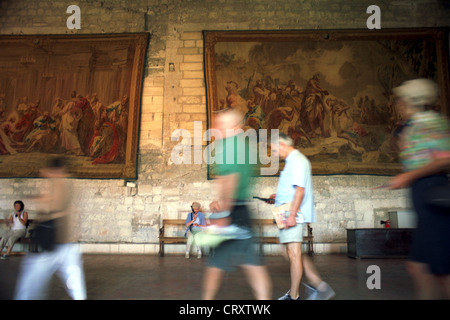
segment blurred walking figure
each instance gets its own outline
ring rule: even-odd
[[[436,188],[447,188],[448,192],[441,200],[449,199],[450,193],[448,174],[450,170],[450,127],[448,119],[431,109],[434,105],[438,97],[438,89],[435,83],[427,79],[416,79],[407,81],[393,90],[397,97],[396,108],[403,118],[408,120],[400,134],[400,156],[404,172],[392,178],[388,184],[388,188],[395,189],[410,187],[412,204],[417,214],[417,228],[414,233],[410,256],[407,267],[416,286],[418,297],[423,299],[450,298],[450,207],[441,207],[433,205],[428,194],[434,195]]]
[[[301,245],[302,245],[305,223],[315,222],[315,213],[311,167],[309,160],[293,146],[293,140],[282,132],[279,136],[279,142],[271,145],[273,152],[278,153],[279,157],[285,160],[285,166],[280,176],[276,194],[270,196],[274,200],[275,204],[274,213],[277,221],[280,214],[284,217],[282,221],[278,221],[280,243],[285,245],[287,255],[290,265],[290,270],[291,282],[289,291],[278,300],[300,300],[299,288],[304,272],[312,285],[306,285],[309,295],[307,299],[314,300],[327,300],[333,297],[335,293],[329,285],[322,280],[313,263],[306,255],[302,255]]]
[[[215,215],[220,216],[222,220],[225,216],[229,216],[230,228],[236,231],[236,238],[224,240],[214,248],[214,254],[210,257],[209,264],[205,271],[203,282],[203,299],[214,299],[221,286],[222,280],[225,272],[232,271],[238,266],[242,267],[245,273],[256,298],[262,300],[271,299],[271,283],[268,272],[255,248],[251,235],[250,212],[246,205],[251,196],[251,187],[250,178],[252,174],[252,166],[249,158],[250,149],[242,130],[243,115],[232,109],[217,114],[215,121],[216,127],[222,135],[222,139],[216,138],[216,162],[214,170],[216,177],[215,185],[217,189],[218,203],[214,209],[221,212],[210,215],[210,220]],[[249,236],[241,236],[246,229]]]
[[[18,279],[15,296],[16,300],[32,300],[45,298],[45,290],[52,276],[56,273],[63,282],[70,297],[75,300],[86,300],[86,291],[80,246],[76,243],[78,234],[76,230],[75,218],[70,209],[73,193],[66,169],[64,160],[60,158],[55,158],[50,161],[48,167],[41,169],[40,174],[46,185],[42,188],[43,194],[37,196],[38,206],[38,219],[43,227],[37,227],[35,232],[41,252],[28,254],[24,259]],[[47,232],[41,232],[44,228]]]

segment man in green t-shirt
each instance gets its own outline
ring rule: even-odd
[[[221,192],[219,195],[222,202],[221,206],[222,210],[229,210],[231,215],[231,223],[245,227],[250,227],[250,216],[237,215],[231,210],[235,204],[245,204],[251,197],[251,188],[252,190],[251,178],[253,170],[253,166],[250,162],[249,151],[249,143],[242,131],[229,132],[233,135],[225,136],[223,139],[216,141],[216,163],[214,166],[214,173],[216,177],[219,188]],[[227,115],[222,116],[227,118]]]
[[[252,164],[250,160],[250,151],[249,144],[241,129],[243,116],[235,110],[231,109],[220,113],[215,117],[215,126],[222,135],[222,139],[216,140],[216,163],[214,167],[215,181],[218,196],[219,210],[223,212],[230,212],[230,224],[243,228],[251,228],[250,213],[246,205],[251,195],[251,186],[250,181],[252,174]],[[245,271],[256,298],[264,300],[271,299],[271,282],[266,268],[263,264],[260,256],[255,250],[254,242],[252,238],[236,239],[224,241],[215,248],[214,253],[211,257],[203,279],[203,299],[214,299],[219,289],[225,271],[231,271],[237,266],[241,266]]]

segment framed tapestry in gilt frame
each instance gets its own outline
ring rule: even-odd
[[[99,178],[136,179],[137,173],[136,165],[139,131],[139,127],[142,81],[145,57],[149,36],[147,32],[133,34],[0,36],[0,178],[21,177],[37,177],[39,169],[53,156],[64,156],[69,164],[71,175],[77,178]]]
[[[406,80],[422,77],[432,79],[438,83],[440,90],[440,99],[436,108],[449,116],[448,33],[448,28],[423,28],[419,29],[347,30],[283,31],[204,31],[205,74],[207,91],[208,128],[214,127],[214,113],[225,108],[239,108],[245,116],[245,128],[262,129],[278,129],[292,137],[297,148],[311,160],[313,174],[365,174],[392,175],[401,171],[398,156],[396,129],[402,120],[395,111],[392,89]]]

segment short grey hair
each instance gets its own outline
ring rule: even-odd
[[[200,209],[201,208],[201,204],[198,202],[193,202],[192,205],[193,208],[196,208]]]
[[[287,146],[293,146],[294,142],[293,139],[284,133],[280,133],[279,136],[279,143],[282,143],[286,145]]]

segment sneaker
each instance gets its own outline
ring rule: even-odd
[[[7,254],[4,255],[0,258],[3,260],[7,260],[9,257],[9,255],[5,255]]]
[[[185,258],[188,259],[190,258],[190,256],[189,252],[186,252],[185,254]]]
[[[325,289],[321,291],[320,291],[316,288],[313,287],[306,284],[303,284],[306,286],[307,290],[310,294],[307,299],[308,300],[328,300],[334,297],[335,293],[333,289],[326,283],[324,283],[325,285]]]
[[[278,298],[278,300],[300,300],[300,295],[298,298],[294,299],[292,298],[290,294],[290,289],[289,291],[285,293],[282,297]]]
[[[315,292],[317,291],[314,287],[308,284],[302,282],[302,285],[304,285],[306,289],[306,295],[309,297]]]

